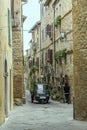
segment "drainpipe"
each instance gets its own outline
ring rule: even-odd
[[[41,28],[41,23],[40,26],[40,79],[41,77],[41,33],[42,35]],[[40,20],[42,18],[41,13],[41,8],[42,10],[41,4],[42,6],[42,1],[41,0],[39,1],[40,5]]]
[[[54,55],[55,53],[56,50],[54,49],[56,49],[55,40],[55,24],[53,24],[53,38],[54,50]],[[55,23],[55,4],[52,5],[53,9],[53,19]],[[54,58],[54,78],[56,75],[56,63]]]

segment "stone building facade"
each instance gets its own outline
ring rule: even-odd
[[[12,5],[13,9],[12,7],[12,34],[13,50],[13,82],[14,90],[13,88],[14,92],[14,100],[18,99],[22,101],[23,103],[24,97],[24,79],[23,64],[23,41],[22,37],[23,39],[22,28],[23,24],[22,9],[22,2],[26,2],[24,0],[20,1],[22,0],[13,0]]]
[[[52,73],[52,77],[54,74],[53,70],[54,66],[53,68],[54,62],[54,58],[53,54],[54,56],[54,52],[53,37],[53,29],[52,25],[54,16],[53,11],[52,5],[53,1],[49,1],[49,2],[43,0],[40,4],[41,9],[40,13],[41,11],[41,62],[42,70],[41,74],[42,76],[45,80],[45,81],[49,80],[47,78],[50,73]],[[54,80],[52,82],[54,85]]]
[[[29,70],[31,62],[29,62],[30,59],[32,54],[31,53],[31,49],[30,48],[26,50],[26,54],[25,59],[26,60],[25,63],[25,67],[24,71],[25,69],[24,73],[25,85],[26,89],[29,89]]]
[[[52,79],[53,84],[57,84],[55,83],[59,81],[57,80],[62,80],[63,77],[67,76],[68,78],[69,84],[71,88],[71,94],[73,98],[73,46],[72,29],[72,3],[70,0],[64,1],[66,0],[42,0],[41,3],[41,33],[42,33],[41,37],[41,41],[42,59],[42,63],[44,66],[44,68],[46,68],[45,66],[49,66],[48,69],[49,67],[48,73],[50,73],[53,78]],[[64,50],[65,52],[66,57],[60,56],[59,58],[58,56],[60,51],[62,53]],[[55,56],[56,54],[59,59],[55,60]],[[47,69],[43,69],[43,75],[45,72],[45,70],[47,71]],[[59,24],[56,23],[60,22],[59,23]],[[60,58],[60,62],[59,60]],[[58,21],[59,20],[61,21]]]
[[[34,26],[29,30],[29,34],[30,32],[32,34],[32,38],[30,42],[31,49],[30,47],[30,49],[31,55],[28,62],[29,62],[29,66],[31,69],[32,66],[36,66],[38,68],[38,72],[36,72],[37,77],[36,80],[36,82],[39,78],[40,80],[40,75],[41,71],[40,67],[41,55],[41,49],[40,51],[41,47],[41,40],[40,42],[41,38],[41,32],[40,34],[41,25],[40,27],[41,23],[39,20],[38,22],[36,22]]]
[[[72,2],[68,0],[67,1],[61,0],[60,1],[56,1],[55,4],[55,16],[56,18],[59,14],[61,17],[61,25],[60,25],[57,27],[55,27],[55,45],[56,43],[55,48],[56,48],[55,51],[59,53],[60,50],[61,52],[62,53],[65,49],[65,57],[62,55],[60,59],[58,59],[58,61],[56,65],[56,76],[60,78],[60,79],[66,76],[68,77],[68,81],[71,89],[71,98],[73,98],[73,91],[74,93],[73,88],[73,44],[72,29]]]
[[[74,118],[76,119],[83,120],[87,120],[87,1],[85,0],[81,1],[83,0],[72,0],[73,4],[73,34],[74,56],[73,60],[74,60],[74,89],[75,93],[74,96]]]
[[[12,36],[11,19],[11,2],[10,0],[4,1],[6,0],[0,0],[0,124],[2,124],[5,120],[6,117],[8,117],[10,111],[12,110],[13,106],[13,72],[12,55]]]

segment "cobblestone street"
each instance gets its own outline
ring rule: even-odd
[[[49,102],[49,104],[40,104],[36,103],[32,104],[30,101],[29,94],[28,90],[26,93],[27,99],[27,101],[25,105],[21,106],[15,106],[8,119],[6,119],[6,121],[0,128],[0,130],[87,130],[87,122],[73,120],[73,114],[72,116],[73,110],[72,105],[70,104],[62,104],[58,102],[52,101]]]

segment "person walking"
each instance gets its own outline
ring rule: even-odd
[[[35,86],[35,82],[32,78],[30,81],[29,91],[30,89],[31,99],[32,104],[34,100],[34,96]]]
[[[64,89],[65,101],[65,102],[69,104],[70,102],[70,87],[68,83],[65,83]]]

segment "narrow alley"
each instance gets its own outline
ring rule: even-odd
[[[85,122],[84,122],[73,120],[73,114],[72,116],[73,110],[72,104],[68,104],[62,103],[62,104],[58,102],[54,101],[51,101],[47,104],[39,104],[35,102],[33,104],[30,102],[29,91],[26,91],[26,95],[27,99],[26,104],[22,106],[15,106],[13,110],[9,116],[9,117],[6,121],[0,128],[0,130],[87,130],[87,123]]]
[[[87,0],[24,0],[0,0],[0,66],[0,126],[0,130],[58,130],[87,130]],[[37,100],[41,102],[45,101],[46,103],[39,104],[35,102],[31,103],[29,96],[29,90],[32,95],[32,101]],[[28,90],[25,95],[26,88]],[[27,101],[25,100],[27,95]],[[49,103],[49,97],[51,98]],[[16,106],[13,105],[16,104]]]

